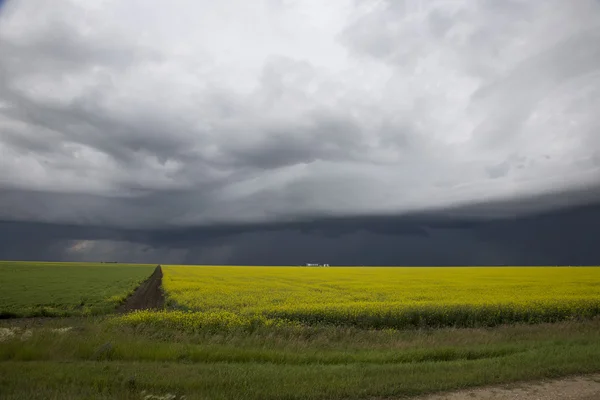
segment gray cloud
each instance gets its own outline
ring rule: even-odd
[[[152,232],[175,231],[217,225],[292,223],[316,217],[315,229],[292,226],[287,234],[250,230],[226,235],[227,241],[198,250],[216,260],[263,260],[270,242],[299,240],[298,255],[313,248],[330,255],[329,249],[352,245],[357,253],[368,252],[378,239],[393,248],[394,237],[401,235],[411,248],[424,252],[430,240],[451,242],[456,234],[411,224],[398,227],[366,217],[412,215],[439,209],[488,217],[507,216],[488,204],[513,199],[519,215],[590,203],[587,196],[561,196],[541,202],[527,200],[544,194],[594,187],[600,179],[600,122],[596,110],[600,97],[600,55],[597,44],[600,33],[600,2],[589,0],[563,2],[437,0],[294,2],[266,1],[260,7],[234,0],[216,3],[186,1],[167,7],[160,1],[100,2],[70,0],[50,5],[31,0],[7,1],[0,15],[0,220],[15,224],[41,223],[53,226],[100,227],[109,231],[81,248],[98,256],[130,251],[142,260],[163,254],[165,258],[196,259],[192,244],[174,253],[146,238]],[[473,229],[456,248],[474,243],[493,252],[482,238],[490,232]],[[344,219],[321,235],[322,218]],[[442,246],[429,262],[442,262],[452,249]],[[40,239],[44,247],[55,248],[52,240]],[[89,240],[73,234],[60,240]],[[81,257],[75,249],[64,257]],[[364,240],[372,244],[364,248],[357,244]],[[368,223],[365,233],[356,228]],[[293,245],[277,242],[282,249]]]

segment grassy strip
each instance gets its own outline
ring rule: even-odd
[[[436,346],[432,348],[384,349],[316,349],[306,348],[302,352],[292,349],[278,349],[252,346],[242,347],[225,344],[208,344],[160,342],[141,337],[126,336],[116,340],[114,336],[67,335],[53,331],[29,333],[25,344],[22,339],[26,331],[21,330],[0,346],[0,361],[96,361],[100,360],[121,361],[213,363],[221,362],[244,363],[268,363],[286,365],[303,365],[314,364],[329,365],[358,363],[389,364],[412,363],[431,361],[473,360],[487,358],[496,358],[531,350],[531,346],[520,344],[504,344],[469,346]],[[536,343],[536,348],[545,347],[550,348],[555,346],[554,342]],[[570,344],[587,344],[586,340],[574,341]]]
[[[0,395],[3,399],[92,398],[140,398],[142,391],[163,395],[167,393],[185,395],[187,399],[359,399],[377,397],[407,396],[505,382],[563,376],[570,374],[600,371],[600,349],[598,345],[558,346],[552,352],[546,349],[516,354],[500,358],[400,364],[284,365],[257,363],[225,363],[203,364],[98,362],[0,362]]]
[[[0,341],[0,399],[31,398],[143,398],[142,391],[163,396],[168,393],[186,395],[187,399],[350,399],[403,396],[492,384],[600,371],[600,320],[554,324],[503,326],[498,328],[382,331],[334,327],[262,327],[251,333],[244,331],[213,332],[209,331],[190,332],[146,326],[132,327],[114,325],[113,319],[72,319],[67,320],[19,321],[4,321],[0,329],[12,329],[13,336]],[[66,332],[58,331],[65,323],[73,329]]]

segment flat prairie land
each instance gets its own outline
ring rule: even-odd
[[[70,263],[8,262],[0,262],[0,317],[64,316],[97,314],[111,312],[131,294],[140,283],[149,277],[156,266],[128,264]]]
[[[600,268],[572,267],[491,267],[368,268],[341,267],[329,268],[307,267],[200,267],[166,266],[164,270],[163,285],[171,308],[195,312],[198,320],[221,320],[225,323],[297,323],[303,325],[330,325],[380,329],[493,326],[508,323],[523,322],[527,323],[548,322],[592,317],[600,314]]]
[[[441,268],[303,267],[162,266],[162,290],[167,305],[159,309],[110,314],[117,302],[105,300],[131,292],[137,283],[151,276],[161,276],[152,266],[84,265],[42,265],[26,267],[27,274],[10,272],[38,283],[41,296],[34,302],[26,301],[26,292],[18,290],[19,279],[13,278],[9,291],[0,293],[0,306],[12,298],[16,309],[50,304],[43,281],[79,295],[92,291],[105,314],[82,316],[72,311],[69,317],[5,319],[0,321],[0,399],[142,399],[146,400],[219,399],[401,399],[491,385],[510,384],[600,372],[600,268],[556,267]],[[134,296],[141,305],[146,292],[155,297],[147,281]],[[62,279],[53,282],[45,269],[62,268]],[[71,311],[73,299],[58,304]],[[82,282],[98,283],[82,291]],[[65,284],[72,276],[79,284]],[[0,285],[6,285],[0,270]]]

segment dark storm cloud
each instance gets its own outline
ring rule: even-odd
[[[600,188],[596,188],[518,201],[482,203],[477,206],[412,214],[333,218],[317,217],[284,223],[235,224],[181,228],[131,229],[85,225],[63,225],[38,223],[0,222],[0,257],[11,259],[59,259],[64,260],[215,264],[295,265],[310,262],[325,262],[338,265],[565,265],[595,265],[600,257],[600,251],[595,244],[595,232],[600,220]],[[574,205],[531,212],[552,204],[556,197],[562,197],[565,205],[570,198]]]
[[[116,259],[142,261],[262,263],[304,263],[308,257],[338,264],[402,264],[588,262],[596,255],[584,233],[591,229],[584,219],[596,220],[594,208],[578,208],[598,202],[596,186],[600,179],[600,120],[596,111],[600,98],[600,54],[598,50],[600,4],[596,1],[563,2],[435,0],[371,1],[344,0],[291,2],[267,1],[262,8],[237,0],[213,3],[189,1],[168,8],[156,0],[93,3],[77,0],[46,3],[26,0],[7,2],[0,16],[0,180],[0,258]],[[556,224],[569,227],[569,248],[561,248]]]

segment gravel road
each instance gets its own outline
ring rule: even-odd
[[[600,374],[563,379],[559,380],[517,384],[473,389],[458,392],[439,394],[417,398],[416,400],[600,400]]]

